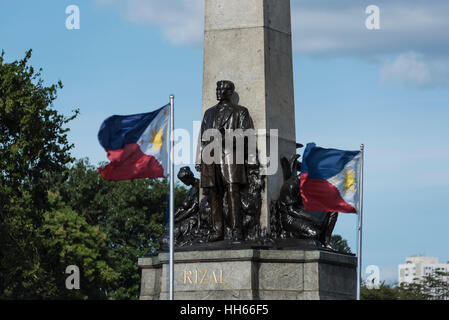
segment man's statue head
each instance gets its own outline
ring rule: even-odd
[[[216,92],[217,96],[217,100],[221,102],[226,101],[231,101],[231,98],[235,91],[235,86],[233,82],[225,80],[224,80],[217,82],[217,87]]]
[[[178,174],[178,178],[186,185],[188,186],[192,186],[195,182],[195,178],[193,173],[189,167],[182,167],[179,172]]]

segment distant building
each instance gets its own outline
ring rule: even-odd
[[[438,263],[438,258],[418,256],[412,257],[406,257],[406,264],[402,264],[398,266],[399,276],[399,284],[408,284],[422,280],[426,276],[430,275],[438,271],[445,272],[449,272],[449,263],[444,264]]]

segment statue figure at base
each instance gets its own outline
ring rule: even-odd
[[[178,240],[182,237],[184,238],[192,233],[198,233],[201,223],[201,221],[198,213],[199,211],[199,180],[195,178],[193,173],[189,167],[184,167],[180,169],[178,174],[178,178],[187,186],[191,187],[181,207],[176,210],[175,215],[175,239]]]
[[[305,211],[300,194],[300,177],[297,172],[301,170],[301,164],[298,160],[300,156],[296,155],[289,160],[282,158],[282,164],[285,182],[281,189],[279,200],[272,206],[272,234],[283,239],[289,238],[317,240],[326,248],[333,249],[330,244],[332,233],[338,218],[338,213],[334,212],[327,212]],[[302,145],[297,146],[302,148]]]
[[[204,199],[200,203],[199,196],[200,192],[199,183],[199,179],[195,178],[193,173],[189,167],[184,167],[179,170],[178,177],[187,187],[190,187],[186,197],[179,208],[178,207],[175,213],[175,224],[174,235],[176,247],[181,247],[204,243],[210,232],[210,227],[209,218],[210,212],[208,203]],[[168,239],[164,237],[161,238],[162,248],[168,248]]]

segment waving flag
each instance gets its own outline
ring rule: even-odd
[[[306,210],[348,213],[357,213],[359,206],[360,190],[359,186],[361,174],[361,168],[360,164],[362,155],[360,151],[345,151],[333,149],[326,149],[318,147],[313,143],[307,145],[303,158],[301,178],[301,195]]]
[[[168,162],[168,127],[170,107],[171,106],[167,105],[153,112],[126,116],[113,116],[104,121],[100,129],[98,136],[100,143],[106,151],[110,163],[104,168],[98,168],[101,175],[105,180],[116,181],[144,178],[162,178],[167,176]]]

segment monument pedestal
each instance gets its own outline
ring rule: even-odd
[[[175,253],[175,300],[318,300],[329,299],[338,300],[355,298],[356,280],[356,257],[327,251],[313,250],[274,250],[245,249],[241,250],[224,250],[179,252]],[[168,267],[167,254],[163,253],[153,257],[139,259],[139,265],[142,270],[141,300],[165,300],[168,296]]]

